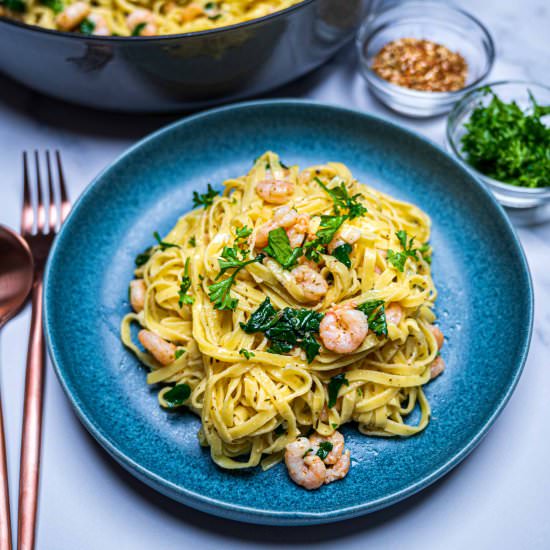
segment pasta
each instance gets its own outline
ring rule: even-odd
[[[56,30],[79,32],[85,34],[108,36],[108,35],[129,36],[134,35],[151,36],[193,32],[223,27],[264,16],[296,4],[302,0],[223,0],[217,1],[197,0],[5,0],[3,9],[0,1],[0,16],[4,14],[21,20],[28,24]]]
[[[122,341],[150,370],[147,382],[160,385],[159,404],[167,409],[185,405],[201,418],[200,443],[209,447],[213,461],[223,468],[269,467],[281,460],[286,446],[313,429],[322,437],[330,437],[342,425],[354,421],[362,434],[386,437],[415,435],[427,426],[431,411],[422,387],[443,368],[438,352],[442,342],[433,311],[436,292],[431,275],[430,219],[420,209],[381,193],[355,180],[346,166],[334,162],[302,170],[284,165],[276,154],[268,152],[257,159],[247,175],[225,181],[221,196],[210,188],[205,195],[195,194],[195,203],[201,206],[182,216],[171,231],[153,247],[139,256],[130,298],[135,311],[124,316],[121,329]],[[420,420],[414,425],[406,424],[406,417],[417,408]],[[145,350],[137,343],[133,326],[141,328],[139,339]]]

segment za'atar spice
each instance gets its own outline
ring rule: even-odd
[[[460,90],[465,86],[468,68],[465,59],[460,53],[451,51],[447,47],[429,40],[413,38],[402,38],[385,44],[374,58],[371,68],[377,75],[393,84],[416,90],[435,92],[446,92]]]

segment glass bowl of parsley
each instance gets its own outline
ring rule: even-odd
[[[470,169],[494,194],[499,202],[521,218],[522,210],[526,223],[550,220],[550,87],[538,83],[521,81],[502,81],[478,88],[465,95],[454,107],[447,120],[447,144],[452,153]]]

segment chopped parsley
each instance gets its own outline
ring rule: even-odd
[[[329,189],[318,177],[314,177],[315,181],[329,194],[333,201],[334,205],[334,210],[336,214],[340,214],[341,209],[347,209],[347,218],[352,219],[363,216],[368,211],[357,199],[363,195],[359,194],[350,196],[345,184],[342,180],[339,185]]]
[[[195,298],[187,294],[187,293],[191,286],[191,280],[189,276],[189,258],[187,258],[185,263],[184,274],[182,277],[180,285],[180,289],[178,293],[179,299],[178,304],[180,308],[183,307],[184,304],[191,305],[195,302]]]
[[[387,259],[398,271],[403,272],[406,261],[409,256],[415,258],[417,250],[413,248],[414,238],[412,236],[407,243],[407,233],[403,230],[398,230],[396,235],[403,249],[402,251],[396,252],[391,249],[388,249],[387,254]]]
[[[159,246],[162,251],[163,251],[169,248],[173,248],[174,247],[179,248],[179,245],[173,243],[169,243],[162,240],[158,232],[156,230],[153,235]]]
[[[92,21],[88,19],[84,19],[80,24],[79,29],[80,33],[87,35],[91,35],[95,29],[95,23]]]
[[[203,194],[200,194],[196,191],[193,192],[193,207],[196,208],[203,205],[205,209],[212,205],[215,197],[219,195],[219,191],[213,189],[210,183],[208,183],[207,188],[207,192]]]
[[[243,348],[241,348],[238,353],[244,357],[248,360],[252,357],[256,357],[255,356],[254,352],[252,352]]]
[[[0,6],[3,5],[7,9],[13,12],[20,13],[24,13],[27,8],[26,3],[22,0],[0,0]]]
[[[349,381],[345,378],[345,373],[341,373],[332,377],[328,385],[328,396],[329,394],[328,407],[333,408],[336,403],[340,389],[344,384],[349,386]]]
[[[168,408],[175,408],[183,405],[186,400],[188,399],[191,394],[191,389],[189,385],[184,383],[182,384],[178,384],[168,391],[163,395],[163,399],[166,401]]]
[[[322,215],[320,227],[316,234],[316,239],[305,244],[305,256],[309,259],[318,262],[321,254],[326,252],[326,248],[342,225],[347,220],[346,216]]]
[[[327,458],[328,454],[332,451],[333,447],[333,444],[329,441],[324,441],[320,442],[319,447],[316,453],[317,456],[323,460]]]
[[[333,250],[332,255],[334,257],[339,261],[345,265],[348,269],[351,268],[351,260],[349,256],[352,251],[352,247],[349,243],[344,243]]]
[[[431,254],[431,247],[429,243],[425,243],[418,249],[422,256],[425,262],[429,264],[430,265],[432,261]]]
[[[143,30],[147,25],[147,23],[145,22],[139,22],[133,29],[131,35],[134,36],[140,36]]]
[[[304,350],[308,362],[311,363],[319,352],[321,346],[313,335],[319,333],[319,326],[324,314],[304,308],[300,309],[285,308],[278,312],[271,304],[268,296],[251,316],[247,323],[241,323],[241,328],[248,333],[263,332],[270,341],[269,353],[284,354],[290,352],[295,346]]]
[[[175,352],[175,358],[176,360],[180,358],[186,351],[184,348],[177,348]]]
[[[196,238],[194,235],[190,237],[188,241],[189,246],[194,247],[196,247]]]
[[[227,278],[209,285],[209,300],[213,303],[215,308],[221,310],[234,310],[238,304],[238,300],[230,297],[230,289],[234,282],[239,271],[246,266],[256,262],[260,262],[265,256],[259,253],[254,259],[245,260],[247,252],[233,248],[224,247],[221,256],[218,260],[220,271],[216,279],[218,279],[230,269],[234,269],[233,273]],[[242,259],[238,257],[240,252]]]
[[[533,188],[550,187],[550,124],[542,122],[541,118],[550,114],[550,105],[543,106],[538,104],[533,95],[529,92],[531,107],[525,111],[514,101],[507,103],[501,100],[488,86],[484,93],[493,95],[488,105],[480,105],[474,109],[468,122],[464,126],[467,132],[461,137],[462,148],[466,155],[468,163],[483,174],[492,178],[512,185]]]
[[[300,247],[292,249],[287,233],[282,227],[279,227],[269,232],[268,237],[268,245],[264,248],[264,252],[276,260],[284,269],[289,270],[296,264],[298,259],[302,254],[302,248]]]
[[[387,325],[385,313],[385,306],[383,300],[374,300],[363,303],[356,308],[362,312],[367,316],[369,329],[379,336],[387,336]]]
[[[64,8],[64,4],[62,0],[40,0],[40,3],[45,6],[49,8],[56,14],[62,12]]]

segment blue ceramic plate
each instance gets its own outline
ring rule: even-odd
[[[146,138],[104,171],[82,195],[57,239],[48,265],[45,290],[45,315],[50,351],[59,379],[84,425],[116,460],[145,483],[183,503],[214,514],[245,521],[272,524],[308,524],[340,520],[379,509],[421,490],[458,464],[480,441],[508,400],[518,380],[528,349],[532,325],[532,288],[524,254],[504,213],[489,193],[455,161],[426,140],[386,121],[348,110],[293,100],[245,103],[189,117]],[[343,429],[353,460],[349,475],[342,481],[308,494],[289,480],[283,464],[268,471],[226,472],[216,467],[196,439],[200,421],[190,413],[167,413],[159,408],[155,390],[147,387],[145,371],[119,341],[119,323],[128,310],[127,289],[136,253],[151,245],[153,231],[168,232],[181,214],[191,208],[191,191],[248,171],[254,158],[269,148],[280,153],[285,162],[305,166],[334,160],[347,164],[358,179],[421,207],[433,218],[434,276],[440,293],[436,310],[448,341],[442,352],[449,368],[426,389],[434,415],[425,432],[409,439],[378,439],[361,436],[352,425]]]

